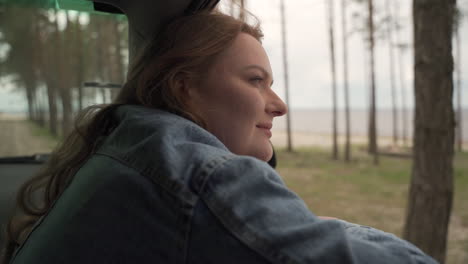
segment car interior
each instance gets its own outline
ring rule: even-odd
[[[0,5],[11,5],[37,8],[71,10],[92,13],[99,13],[115,15],[125,15],[128,22],[129,34],[129,61],[131,62],[133,57],[151,36],[156,33],[161,26],[172,18],[186,14],[190,14],[204,10],[210,10],[216,7],[220,0],[173,0],[169,1],[163,0],[53,0],[0,0]],[[13,212],[16,198],[16,191],[20,188],[21,184],[38,172],[43,164],[47,161],[48,153],[39,153],[31,156],[9,157],[0,157],[0,224],[3,230],[10,216]],[[4,236],[3,231],[0,235],[0,247],[2,247]]]

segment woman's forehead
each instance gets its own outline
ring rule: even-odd
[[[229,68],[233,70],[241,70],[245,68],[250,65],[257,65],[262,68],[266,70],[272,76],[271,68],[268,56],[266,52],[260,42],[252,36],[248,34],[244,33],[240,33],[236,38],[233,44],[224,52],[220,54],[218,62],[222,64],[223,68]]]

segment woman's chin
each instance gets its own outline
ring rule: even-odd
[[[272,158],[273,154],[273,149],[271,143],[267,140],[264,144],[260,144],[242,149],[242,150],[239,149],[229,148],[234,154],[241,155],[250,156],[261,160],[267,162]]]
[[[254,152],[252,156],[263,161],[267,162],[272,158],[273,154],[273,150],[271,144],[268,144],[268,146],[264,148],[259,149]]]

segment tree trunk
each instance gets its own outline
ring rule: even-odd
[[[284,0],[281,0],[280,3],[281,20],[282,38],[283,63],[284,78],[285,90],[285,97],[286,103],[289,107],[289,84],[288,69],[287,48],[287,44],[286,35],[287,37],[286,28],[286,24],[285,9]],[[289,112],[286,116],[287,130],[287,151],[291,152],[293,149],[292,145],[291,124],[291,108],[289,108]]]
[[[343,32],[342,36],[343,46],[343,69],[344,87],[344,91],[345,125],[345,161],[349,162],[351,159],[351,147],[350,142],[351,138],[350,131],[350,120],[349,97],[349,92],[348,69],[348,48],[347,23],[346,14],[347,16],[346,7],[346,0],[341,0],[342,9],[341,7],[342,14],[341,12],[342,20],[342,28]]]
[[[46,104],[44,98],[45,98],[44,91],[45,90],[37,90],[36,97],[36,106],[39,123],[40,126],[44,128],[46,128],[46,124],[47,126],[44,110],[44,108]]]
[[[330,42],[329,43],[330,51],[332,83],[332,102],[333,114],[332,127],[333,133],[332,158],[337,161],[339,157],[338,148],[338,143],[337,136],[338,138],[337,125],[337,96],[336,73],[336,58],[335,51],[334,28],[334,0],[325,0],[326,4],[328,8],[327,13],[328,13],[329,33],[329,38]]]
[[[386,27],[389,47],[390,77],[390,83],[392,102],[392,132],[393,144],[395,147],[398,143],[398,119],[396,91],[395,72],[394,54],[393,45],[393,29],[391,23],[393,23],[393,18],[391,12],[390,0],[385,1],[387,11],[388,23]]]
[[[28,119],[30,120],[37,121],[34,109],[35,101],[34,86],[31,86],[30,81],[27,81],[26,79],[25,89],[26,93],[26,97],[28,106]]]
[[[122,44],[123,34],[120,30],[119,27],[120,23],[116,22],[115,24],[115,28],[116,34],[115,32],[116,42],[116,67],[117,65],[116,72],[117,78],[116,80],[118,83],[123,85],[125,81],[125,64],[124,57],[122,54],[123,48]]]
[[[236,0],[231,0],[230,3],[230,15],[233,17],[235,17],[235,4]]]
[[[38,56],[37,52],[31,52],[33,53],[28,55],[29,59],[27,66],[25,68],[26,71],[23,77],[25,85],[28,104],[28,108],[29,118],[39,124],[40,122],[40,116],[39,112],[37,108],[38,101],[37,94],[37,88],[38,80],[37,69],[39,68],[38,61]],[[29,26],[29,32],[31,39],[29,40],[31,43],[30,45],[35,48],[37,47],[40,37],[38,33],[38,29],[36,24],[34,24]],[[33,19],[37,17],[37,11],[32,11],[31,15]]]
[[[80,112],[83,108],[83,99],[84,95],[83,90],[83,85],[85,77],[85,67],[84,56],[85,58],[84,48],[85,42],[83,34],[83,30],[80,23],[80,18],[81,14],[78,14],[76,18],[75,31],[74,33],[75,35],[76,50],[75,50],[77,57],[77,79],[76,83],[78,91],[78,109]]]
[[[370,48],[370,85],[371,89],[370,96],[369,126],[369,151],[373,156],[373,162],[376,166],[379,162],[378,157],[377,132],[376,115],[376,95],[375,72],[375,54],[374,23],[374,13],[373,0],[368,0],[368,12],[369,16],[368,21],[369,36]]]
[[[403,71],[404,73],[403,56],[403,51],[399,49],[399,68],[400,74],[399,72],[400,78],[401,94],[402,112],[401,110],[402,118],[402,136],[403,146],[407,146],[408,144],[408,120],[409,110],[406,101],[406,88]]]
[[[243,21],[245,21],[245,0],[239,0],[240,4],[240,8],[239,19]]]
[[[453,85],[452,28],[455,0],[442,1],[438,0],[414,0],[413,5],[414,33],[415,63],[415,93],[414,146],[412,175],[406,221],[404,232],[404,237],[418,246],[441,263],[445,261],[448,228],[453,196],[453,173],[454,135],[454,117],[452,97],[453,93]]]
[[[462,114],[462,92],[461,77],[462,79],[461,72],[461,60],[462,62],[461,50],[460,27],[460,25],[456,27],[455,36],[457,52],[456,51],[457,59],[456,67],[457,73],[457,78],[456,82],[457,92],[457,111],[456,118],[457,116],[456,123],[456,137],[457,141],[456,142],[457,149],[460,153],[463,149],[463,126],[462,119],[463,121]]]
[[[56,80],[52,80],[50,77],[46,77],[47,93],[48,102],[49,110],[49,129],[52,135],[57,136],[58,136],[58,120],[57,101],[56,99],[57,97],[55,81]]]
[[[39,10],[35,10],[32,16],[35,22],[34,25],[31,25],[32,29],[33,40],[33,44],[35,48],[32,56],[31,57],[31,64],[33,69],[31,86],[33,86],[34,96],[34,107],[35,119],[40,126],[45,126],[44,119],[42,111],[41,99],[42,95],[40,90],[38,90],[38,85],[40,82],[40,59],[41,55],[40,54],[44,50],[40,49],[41,45],[41,40],[39,24]]]
[[[68,13],[66,13],[67,28],[65,29],[63,33],[59,31],[57,16],[56,12],[55,28],[56,46],[56,61],[58,85],[58,90],[61,98],[62,106],[62,134],[65,138],[72,129],[72,112],[71,97],[70,68],[69,60],[65,61],[65,54],[64,49],[67,38],[62,38],[62,33],[66,37],[69,35],[70,20],[69,19]]]
[[[396,33],[396,40],[398,47],[398,54],[397,58],[398,62],[400,87],[401,97],[401,105],[402,109],[401,110],[402,132],[402,136],[403,146],[408,146],[408,109],[406,101],[406,88],[404,74],[404,63],[403,65],[404,46],[401,42],[400,37],[400,30],[398,24],[394,24],[394,29]],[[400,20],[399,11],[400,7],[399,6],[398,1],[395,1],[395,20],[398,21]]]
[[[98,33],[97,52],[98,53],[96,57],[97,61],[98,73],[98,77],[100,82],[110,82],[107,72],[109,65],[105,60],[109,57],[106,56],[108,47],[107,44],[107,33],[105,27],[105,22],[104,17],[96,17],[95,24]],[[102,98],[104,104],[108,103],[106,90],[103,88],[99,88]]]
[[[367,92],[366,96],[369,101],[367,102],[370,102],[370,93],[371,89],[370,84],[370,71],[369,62],[370,58],[369,53],[369,42],[366,34],[362,34],[363,52],[363,71],[364,75],[363,82],[363,86],[367,89],[368,93]]]
[[[245,21],[245,0],[231,0],[230,3],[230,15],[234,17],[238,17],[240,20]],[[236,15],[236,8],[238,12]],[[237,6],[238,8],[235,7]]]
[[[121,46],[122,38],[122,34],[119,28],[119,21],[115,20],[111,22],[112,29],[113,43],[115,47],[114,53],[112,57],[113,59],[113,65],[115,65],[112,70],[112,82],[123,85],[124,81],[124,63],[122,53],[122,44]],[[112,88],[111,92],[112,100],[116,97],[120,89]]]
[[[58,136],[58,122],[57,99],[57,73],[55,72],[55,68],[51,67],[47,62],[52,63],[46,58],[51,58],[56,54],[52,55],[55,49],[49,45],[44,44],[51,40],[48,39],[48,37],[55,38],[50,36],[55,34],[55,32],[49,33],[49,28],[53,28],[50,21],[45,17],[37,17],[36,22],[36,26],[37,34],[40,38],[38,42],[37,41],[36,53],[38,56],[38,63],[40,71],[39,72],[46,85],[47,94],[48,116],[48,124],[50,133],[55,136]]]

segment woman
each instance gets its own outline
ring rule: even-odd
[[[286,114],[288,108],[272,90],[273,76],[268,58],[261,44],[262,34],[258,26],[251,26],[225,15],[214,13],[203,13],[181,18],[168,25],[148,47],[133,66],[127,83],[113,105],[90,108],[81,117],[75,130],[54,153],[43,172],[24,185],[19,195],[19,207],[22,212],[10,221],[5,259],[14,263],[359,263],[435,263],[432,259],[410,244],[386,233],[337,220],[321,220],[310,212],[302,200],[284,185],[279,175],[266,162],[273,156],[269,139],[274,118]],[[32,201],[37,192],[40,196],[38,205]]]

